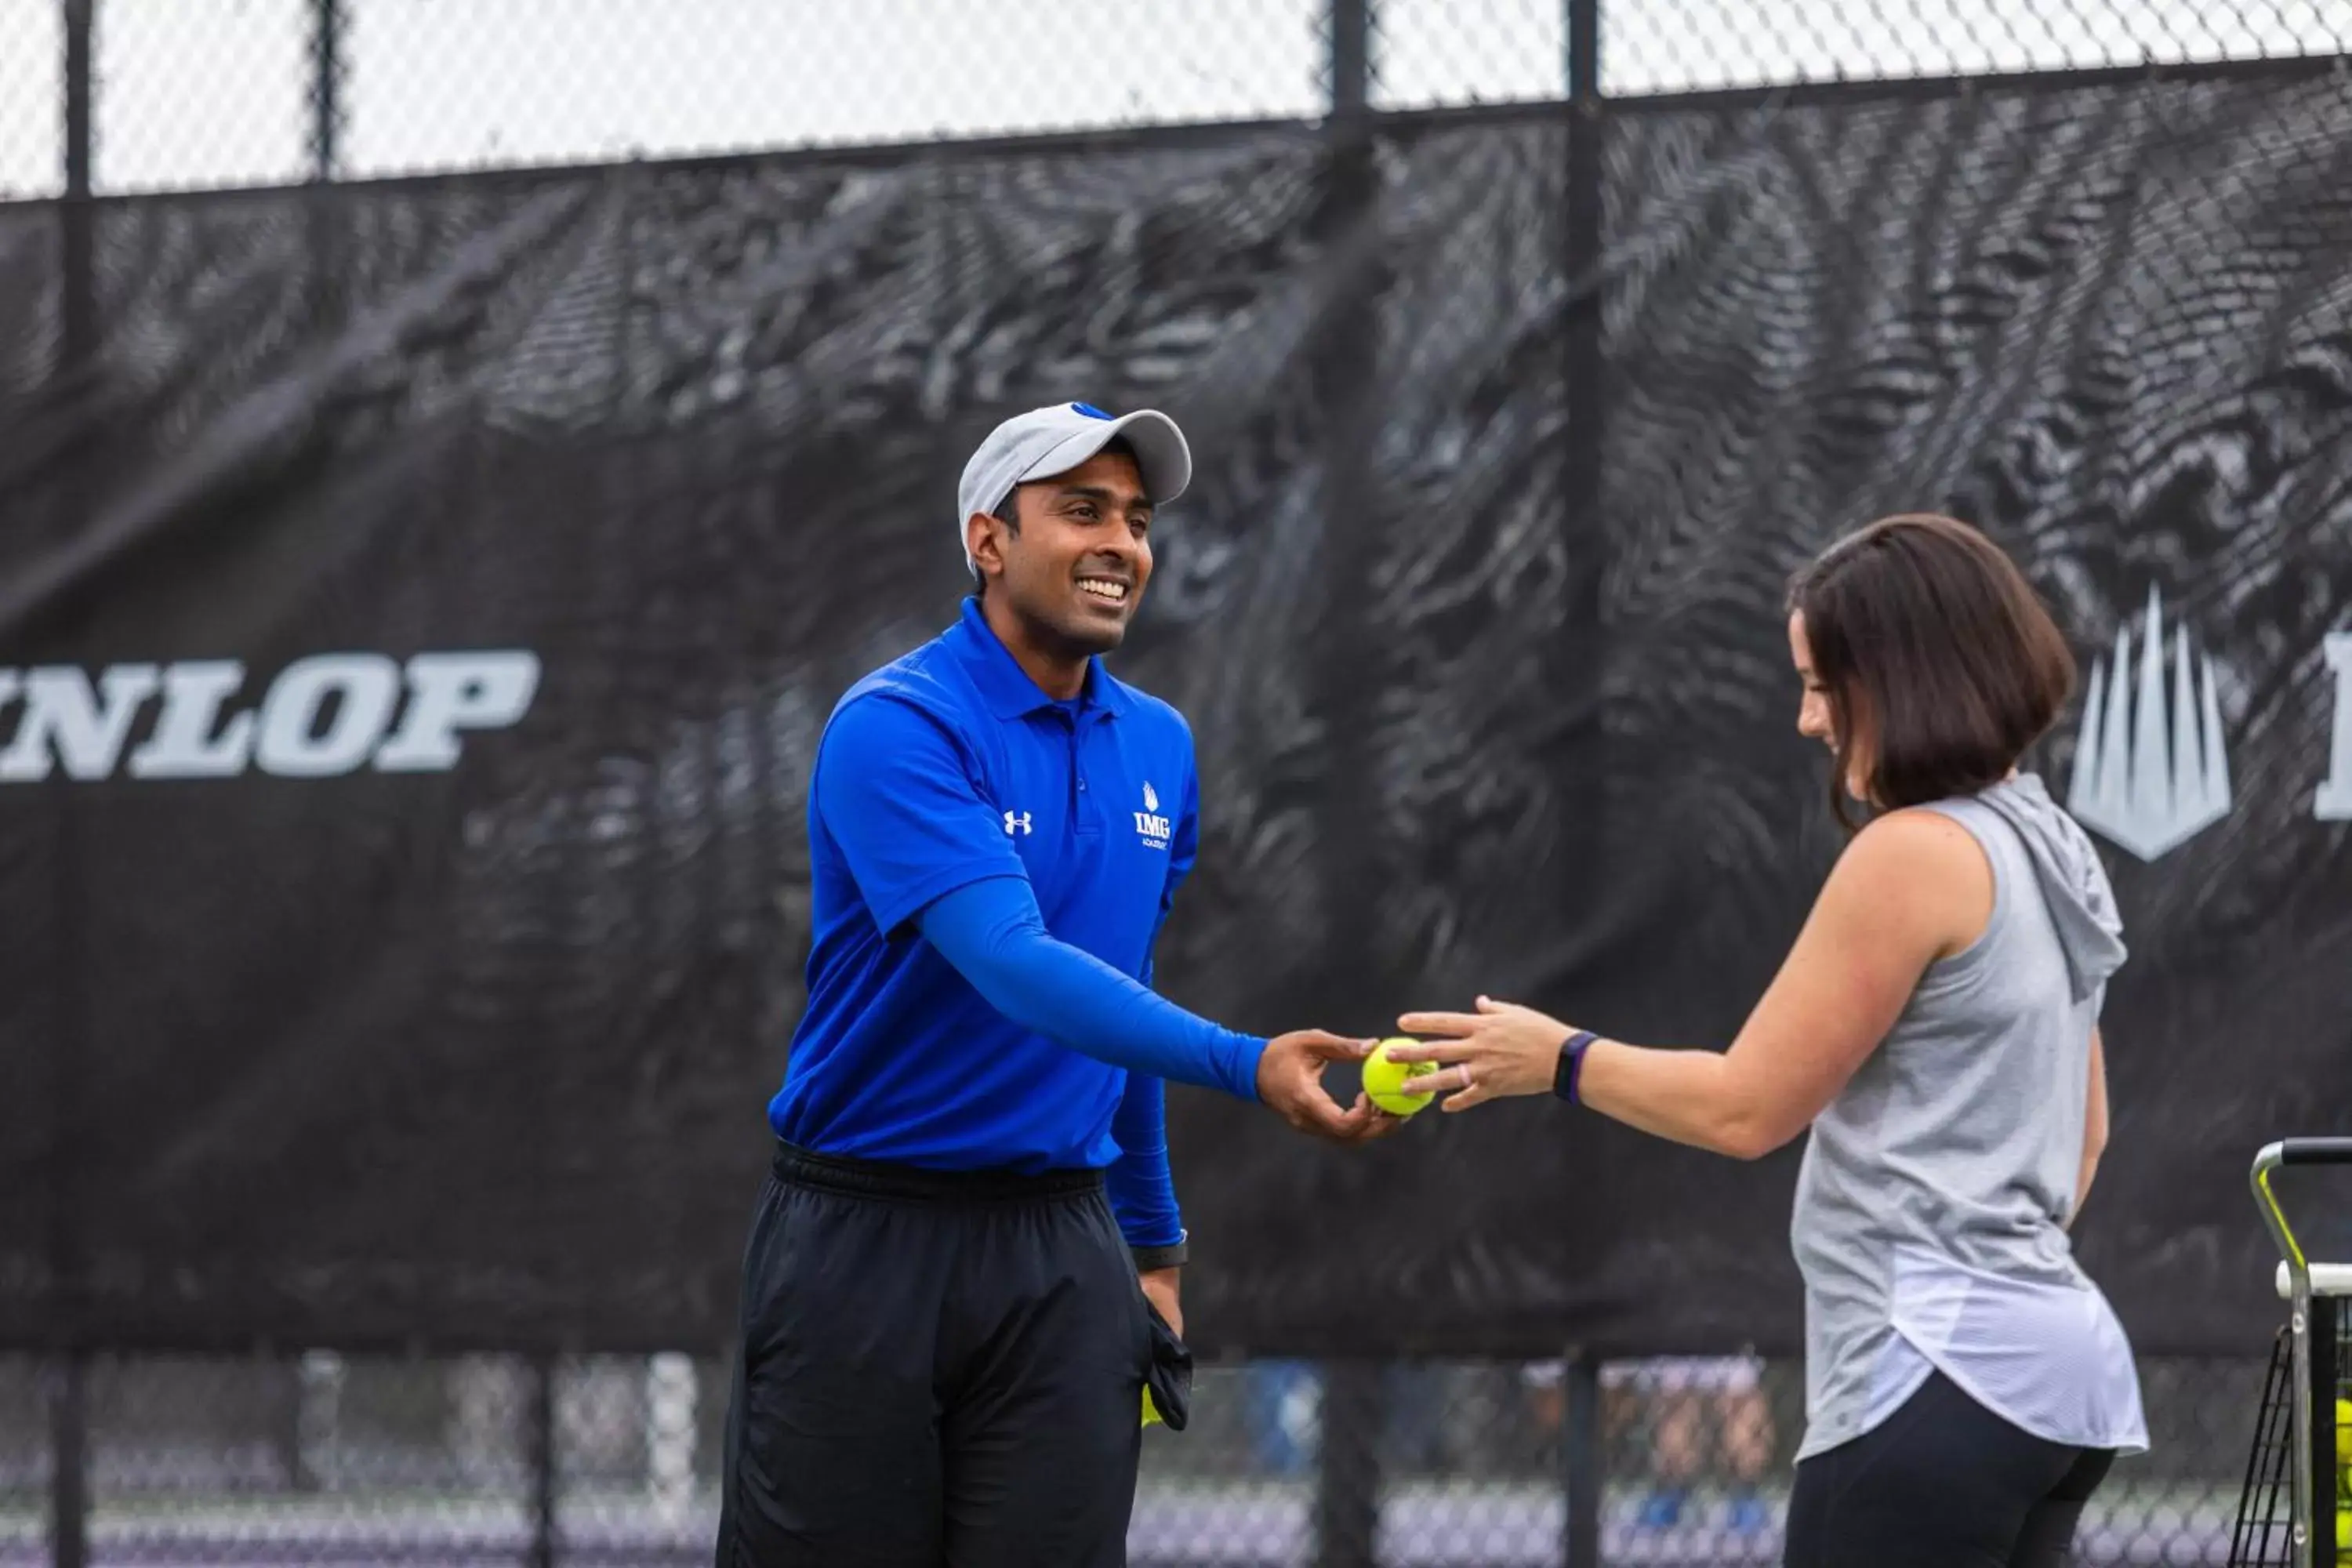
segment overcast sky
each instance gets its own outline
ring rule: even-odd
[[[1323,0],[347,0],[345,173],[356,176],[476,167],[1320,112]],[[2190,60],[2352,49],[2352,0],[1603,0],[1603,90],[1624,95],[1801,79]],[[271,183],[300,178],[305,158],[308,0],[100,0],[98,183],[109,192]],[[1554,97],[1566,76],[1562,0],[1378,0],[1378,101],[1395,108]],[[0,0],[0,195],[55,194],[58,174],[59,0]]]

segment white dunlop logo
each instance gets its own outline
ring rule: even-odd
[[[2231,787],[2211,665],[2201,654],[2193,656],[2186,628],[2176,631],[2168,704],[2160,595],[2151,587],[2137,661],[2129,626],[2118,628],[2112,666],[2099,660],[2087,685],[2085,713],[2075,752],[2067,808],[2077,819],[2146,862],[2158,858],[2229,814]]]
[[[94,682],[77,666],[0,669],[0,734],[14,709],[15,730],[0,751],[0,784],[38,783],[58,766],[70,780],[95,781],[115,777],[119,764],[134,780],[223,778],[255,771],[282,777],[313,779],[349,773],[367,764],[379,772],[437,772],[454,769],[462,752],[461,731],[510,727],[526,714],[539,685],[540,660],[528,649],[418,653],[403,663],[375,653],[321,654],[299,660],[278,674],[257,709],[222,718],[222,710],[245,684],[246,668],[235,659],[108,665]],[[155,722],[142,742],[123,757],[147,702],[161,694]]]
[[[1153,848],[1167,849],[1172,838],[1172,826],[1168,818],[1159,814],[1160,803],[1156,790],[1147,780],[1143,787],[1144,810],[1133,814],[1137,831],[1141,841]]]

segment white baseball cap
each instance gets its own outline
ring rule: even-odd
[[[1188,443],[1175,422],[1162,412],[1146,409],[1115,416],[1087,403],[1066,403],[1039,407],[1004,420],[980,444],[964,467],[959,489],[958,532],[961,543],[968,519],[978,513],[992,513],[1020,484],[1065,473],[1085,463],[1116,437],[1124,437],[1135,454],[1146,496],[1155,507],[1175,500],[1188,487],[1192,472]],[[967,567],[973,565],[967,549]]]

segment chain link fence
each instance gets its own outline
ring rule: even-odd
[[[95,0],[94,189],[100,194],[199,189],[630,159],[1321,116],[1331,100],[1327,0],[1212,0],[1200,5],[998,0],[942,14],[923,0],[687,0],[654,6],[616,0],[516,0],[461,8],[423,0]],[[2352,45],[2352,16],[2337,0],[1992,0],[1961,6],[1866,0],[1643,0],[1599,8],[1598,89],[1619,97],[1822,82],[2153,66],[2337,54]],[[1370,104],[1389,110],[1547,101],[1565,95],[1570,74],[1567,0],[1381,0],[1370,9]],[[0,0],[0,199],[56,195],[63,189],[61,128],[64,0]]]
[[[1973,4],[1913,5],[1874,0],[1645,0],[1602,6],[1601,85],[1612,96],[1700,91],[1797,83],[1932,78],[1977,73],[2104,69],[2336,54],[2352,45],[2352,16],[2340,5],[2252,0],[2220,5],[2187,0],[2088,5],[2082,0],[1983,0]]]
[[[407,1358],[312,1353],[284,1359],[99,1358],[88,1370],[92,1562],[132,1565],[268,1563],[330,1568],[427,1560],[443,1564],[706,1563],[714,1523],[727,1368],[719,1357]],[[1393,1363],[1370,1369],[1268,1359],[1202,1371],[1192,1426],[1149,1432],[1129,1546],[1138,1568],[1257,1568],[1358,1560],[1406,1568],[1530,1568],[1564,1562],[1570,1371],[1560,1363]],[[1603,1363],[1598,1373],[1604,1563],[1712,1565],[1777,1563],[1790,1452],[1801,1426],[1801,1370],[1779,1360],[1680,1358]],[[2143,1367],[2156,1449],[2120,1467],[2083,1522],[2075,1560],[2086,1568],[2225,1563],[2261,1388],[2262,1363],[2148,1360]],[[57,1366],[21,1357],[0,1361],[0,1563],[45,1563],[48,1468],[42,1412]],[[1326,1542],[1359,1515],[1370,1531],[1370,1558],[1333,1558]],[[1337,1382],[1352,1374],[1359,1426],[1336,1428]]]

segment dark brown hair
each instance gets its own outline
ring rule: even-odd
[[[1815,676],[1826,690],[1835,731],[1836,770],[1830,781],[1832,810],[1849,832],[1854,829],[1843,788],[1859,748],[1868,763],[1866,798],[1874,808],[1892,810],[1982,789],[2001,779],[2056,720],[2073,692],[2077,668],[2061,632],[2012,560],[1979,531],[1948,516],[1907,514],[1885,518],[1838,542],[1793,577],[1788,609],[1801,616]]]

